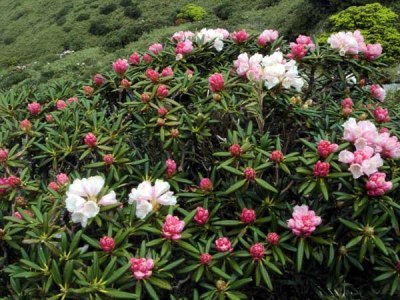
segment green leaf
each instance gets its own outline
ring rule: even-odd
[[[184,241],[181,240],[176,243],[182,248],[188,251],[192,252],[197,253],[199,254],[199,250],[190,244]]]
[[[159,300],[159,298],[157,294],[151,284],[146,280],[143,281],[143,282],[146,289],[150,296],[153,300]]]
[[[257,183],[259,185],[265,189],[271,191],[275,193],[278,193],[278,190],[270,184],[264,180],[259,178],[256,178],[255,180]]]
[[[225,279],[230,280],[231,276],[230,276],[223,271],[217,267],[216,266],[212,266],[214,267],[211,267],[211,271],[217,275]]]
[[[388,255],[388,252],[382,240],[377,236],[373,236],[373,240],[374,240],[376,246],[386,255]]]
[[[258,267],[260,271],[261,276],[263,280],[269,289],[272,290],[273,288],[271,280],[269,275],[268,272],[264,266],[260,263],[258,266]]]
[[[131,292],[127,292],[121,291],[117,289],[107,288],[104,292],[104,293],[109,295],[110,297],[120,299],[136,299],[140,298],[135,294]]]
[[[175,261],[165,266],[158,271],[166,271],[170,270],[174,268],[183,262],[184,262],[185,258],[181,258],[181,259]]]
[[[358,236],[354,238],[347,243],[345,247],[348,248],[350,248],[354,246],[360,242],[362,240],[363,236]]]
[[[154,277],[150,277],[147,281],[151,283],[151,284],[156,286],[162,289],[171,290],[172,290],[172,285],[171,287],[170,283],[165,280],[158,278]]]
[[[245,279],[235,280],[234,280],[232,284],[229,285],[229,288],[232,289],[236,289],[240,288],[245,285],[253,281],[253,279],[251,278],[243,278]]]
[[[300,238],[300,239],[297,250],[297,271],[300,272],[302,268],[303,259],[304,253],[304,238]]]
[[[322,193],[325,200],[328,201],[329,197],[329,196],[326,184],[324,179],[321,178],[319,182],[320,189]]]
[[[109,278],[105,278],[105,282],[108,284],[110,284],[114,282],[123,276],[127,271],[130,267],[130,265],[131,264],[127,263],[120,268],[113,272],[111,276]]]
[[[347,220],[343,219],[344,218],[339,218],[339,221],[351,229],[358,231],[362,231],[362,228],[356,224]]]
[[[246,179],[242,179],[244,180],[241,180],[237,182],[231,186],[229,188],[226,192],[225,190],[225,194],[229,194],[237,190],[242,187],[246,183]]]
[[[241,221],[233,220],[221,220],[223,221],[218,221],[211,223],[216,226],[220,225],[225,226],[236,226],[242,224],[242,222]]]

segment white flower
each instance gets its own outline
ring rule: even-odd
[[[218,52],[222,51],[224,45],[223,40],[224,39],[225,39],[229,36],[229,32],[227,30],[223,29],[208,29],[204,28],[197,32],[195,38],[197,42],[201,42],[205,44],[209,42],[213,42],[214,47]]]
[[[112,191],[104,196],[98,201],[98,195],[103,187],[105,182],[101,176],[88,177],[90,178],[77,179],[70,185],[66,194],[67,198],[65,201],[67,210],[72,213],[71,218],[74,223],[81,223],[82,227],[86,227],[88,219],[95,217],[100,211],[99,205],[107,206],[108,205],[112,205],[118,203],[115,192]]]
[[[139,184],[137,188],[132,189],[129,195],[129,205],[136,201],[136,216],[141,219],[144,219],[151,211],[156,210],[162,205],[174,205],[177,203],[176,198],[173,194],[173,192],[169,191],[170,187],[169,183],[162,180],[157,179],[153,187],[150,181],[145,181]]]

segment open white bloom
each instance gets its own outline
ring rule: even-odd
[[[107,206],[118,203],[115,192],[113,191],[105,195],[100,199],[98,199],[98,195],[103,187],[105,182],[101,176],[95,176],[93,177],[79,179],[75,179],[73,183],[69,187],[67,192],[66,207],[68,211],[72,213],[71,219],[75,223],[81,223],[82,227],[86,227],[88,219],[95,217],[100,211],[99,205]]]
[[[223,43],[223,39],[227,39],[229,37],[229,33],[227,30],[218,28],[216,29],[208,29],[204,28],[197,32],[195,38],[197,42],[201,42],[204,44],[213,41],[213,45],[215,49],[219,52],[223,49],[224,44]]]
[[[132,189],[129,195],[129,204],[131,204],[135,201],[137,203],[136,208],[136,216],[141,219],[144,219],[151,211],[156,210],[162,205],[175,205],[177,201],[175,196],[173,196],[173,192],[169,191],[170,187],[169,183],[162,180],[157,179],[153,187],[150,181],[145,181],[139,184],[137,188]]]

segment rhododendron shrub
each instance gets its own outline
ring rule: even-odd
[[[400,292],[399,261],[400,242],[399,215],[400,105],[384,101],[385,93],[381,86],[381,48],[367,43],[359,32],[334,34],[327,44],[319,44],[309,36],[301,35],[291,44],[271,28],[255,35],[240,28],[230,33],[224,29],[203,29],[198,32],[177,32],[168,39],[154,42],[145,54],[132,49],[130,57],[116,58],[105,72],[100,70],[85,82],[63,82],[36,89],[3,92],[0,96],[0,281],[0,297],[23,299],[265,299],[331,298],[334,294],[373,300],[377,294],[396,297]]]

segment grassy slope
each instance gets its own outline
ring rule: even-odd
[[[286,34],[292,33],[292,28],[304,28],[304,23],[299,16],[307,12],[306,0],[281,0],[277,5],[270,7],[264,7],[265,0],[252,0],[230,1],[232,9],[232,14],[228,20],[222,21],[214,13],[214,8],[225,1],[206,0],[196,1],[179,0],[173,1],[160,0],[142,1],[138,4],[143,13],[141,17],[135,20],[124,17],[123,10],[118,1],[90,0],[0,0],[0,75],[4,80],[0,87],[6,87],[11,83],[23,82],[33,84],[59,77],[69,78],[73,76],[84,78],[109,64],[111,60],[121,55],[126,55],[136,50],[143,51],[152,43],[178,30],[189,29],[193,30],[205,27],[226,27],[231,30],[242,28],[246,28],[257,32],[266,28],[276,28]],[[150,25],[156,29],[146,33],[138,40],[127,45],[124,49],[112,50],[102,47],[110,35],[106,36],[95,36],[88,32],[91,21],[100,19],[117,32],[126,28]],[[207,15],[204,21],[174,26],[171,16],[177,9],[190,2],[203,6],[207,11]],[[100,14],[101,7],[112,2],[118,4],[118,9],[105,16]],[[79,50],[61,59],[56,55],[66,49]],[[88,14],[90,19],[77,21],[78,17],[83,14]],[[16,69],[15,65],[27,65],[26,69],[22,71]]]

